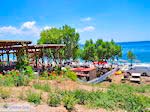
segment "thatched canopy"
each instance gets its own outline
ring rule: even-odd
[[[15,40],[0,40],[0,47],[4,47],[16,45],[27,45],[33,43],[31,41],[27,41]]]

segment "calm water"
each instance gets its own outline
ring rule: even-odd
[[[141,42],[127,42],[117,43],[122,46],[123,50],[123,57],[121,58],[126,59],[127,59],[127,53],[130,49],[136,56],[136,59],[141,61],[143,63],[150,63],[150,41],[145,41]]]

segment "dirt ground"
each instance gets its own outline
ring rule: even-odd
[[[37,105],[29,103],[24,100],[21,100],[18,98],[20,94],[25,92],[26,91],[30,90],[38,92],[41,92],[41,90],[34,89],[32,86],[34,83],[42,83],[40,84],[48,83],[52,87],[56,89],[57,88],[63,90],[70,90],[83,89],[89,91],[98,91],[96,90],[102,91],[106,91],[108,86],[113,83],[119,84],[121,83],[121,79],[122,75],[113,75],[110,77],[112,80],[112,82],[108,82],[108,81],[103,82],[97,86],[94,85],[77,82],[76,82],[69,80],[60,81],[56,80],[46,80],[48,81],[42,80],[35,80],[31,82],[29,86],[15,87],[7,88],[10,89],[12,95],[11,98],[5,99],[7,100],[0,99],[0,112],[12,112],[12,110],[15,112],[68,112],[65,107],[62,106],[62,105],[58,107],[52,107],[48,106],[45,102],[46,102],[48,97],[48,93],[46,92],[42,92],[42,101],[40,105]],[[100,109],[90,109],[82,105],[76,105],[74,110],[71,112],[112,112],[114,111],[111,111],[99,108]],[[142,82],[146,84],[150,84],[150,77],[142,77]],[[115,110],[114,112],[124,112],[126,111],[120,110]],[[129,84],[131,84],[130,82]]]

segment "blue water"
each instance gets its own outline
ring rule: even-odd
[[[122,59],[128,60],[127,59],[127,53],[130,49],[136,56],[136,59],[141,61],[143,63],[150,63],[150,41],[143,41],[139,42],[126,42],[116,43],[122,46],[123,50],[123,54]]]

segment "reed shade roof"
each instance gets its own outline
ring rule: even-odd
[[[0,47],[4,47],[18,45],[24,45],[25,43],[25,45],[33,43],[31,41],[27,41],[15,40],[0,40]]]
[[[55,48],[53,49],[62,48],[66,46],[63,44],[44,44],[42,45],[35,45],[21,46],[17,46],[5,47],[7,48],[0,47],[0,50],[17,50],[23,48],[27,48],[28,50],[33,49],[39,49],[46,48],[44,49],[49,48]]]

